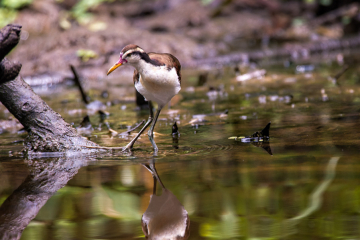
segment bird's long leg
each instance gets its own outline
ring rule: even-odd
[[[152,171],[153,171],[153,175],[155,175],[155,177],[158,181],[164,190],[165,188],[165,187],[160,178],[155,167],[155,161],[152,161],[149,166]]]
[[[155,167],[155,159],[153,158],[149,164],[141,164],[152,174],[154,181],[154,185],[153,192],[154,196],[156,192],[156,180],[158,181],[163,189],[166,189],[159,176]]]
[[[153,135],[154,128],[157,121],[157,120],[162,108],[163,107],[159,106],[155,115],[154,120],[152,123],[152,124],[148,132],[148,135],[149,139],[153,146],[154,150],[154,154],[156,155],[158,151],[158,148],[154,140]]]
[[[152,122],[154,117],[152,107],[151,101],[148,102],[149,106],[149,110],[150,114],[148,120],[145,124],[144,126],[136,136],[122,149],[124,150],[122,151],[129,150],[131,149],[138,138],[145,130],[151,123]]]
[[[156,174],[158,173],[154,173],[152,169],[149,165],[150,164],[141,164],[152,174],[153,180],[153,195],[156,195],[156,193],[157,179],[155,175]]]

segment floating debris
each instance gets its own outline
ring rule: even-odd
[[[231,137],[227,139],[232,139],[236,141],[240,141],[244,143],[252,143],[253,145],[257,147],[261,147],[271,155],[272,155],[271,149],[270,147],[269,140],[270,138],[269,133],[271,122],[269,122],[263,130],[259,132],[257,131],[250,136]]]
[[[86,105],[86,108],[89,110],[96,111],[102,109],[106,109],[106,105],[101,102],[102,101],[96,100],[94,101],[93,101]]]
[[[266,73],[266,70],[264,69],[260,69],[262,70],[258,70],[248,73],[237,76],[236,79],[238,81],[245,81],[250,80],[255,78],[258,79],[264,77]]]
[[[228,117],[229,110],[227,108],[224,112],[219,115],[220,118],[224,118],[223,119]]]
[[[204,123],[208,121],[206,120],[205,119],[206,115],[204,114],[196,114],[198,115],[193,115],[193,116],[189,123],[193,126],[196,125],[200,124],[204,124]]]
[[[107,125],[108,127],[108,131],[109,135],[114,136],[118,135],[119,133],[116,131],[112,129]]]
[[[328,96],[325,91],[325,89],[321,89],[322,101],[325,102],[329,100]]]
[[[314,71],[315,67],[314,65],[298,65],[296,68],[296,73],[303,73],[310,72]]]
[[[24,77],[24,81],[33,87],[38,86],[43,86],[47,85],[49,86],[62,83],[64,81],[64,77],[62,75],[53,73],[55,74],[43,74],[39,75],[31,76]]]
[[[265,141],[270,139],[269,133],[271,122],[269,122],[264,129],[260,132],[256,132],[250,136],[230,137],[227,139],[232,139],[236,140],[240,139],[241,142],[258,142]]]
[[[258,98],[260,104],[266,104],[266,96],[264,95],[260,95]]]

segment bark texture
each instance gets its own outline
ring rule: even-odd
[[[17,25],[8,25],[0,31],[0,100],[4,105],[20,122],[25,128],[29,134],[25,142],[25,150],[32,152],[54,152],[70,150],[77,151],[81,150],[94,152],[98,150],[85,148],[83,146],[98,146],[98,145],[82,137],[70,124],[66,123],[60,115],[54,111],[33,91],[31,87],[18,76],[21,68],[21,63],[12,62],[4,58],[19,41],[21,26]]]

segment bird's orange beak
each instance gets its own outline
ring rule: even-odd
[[[122,58],[123,54],[124,53],[120,52],[120,57],[118,61],[119,62],[117,62],[108,70],[107,75],[108,75],[112,72],[117,68],[125,63],[127,63],[127,60]]]
[[[115,64],[108,70],[107,75],[108,75],[112,72],[117,68],[123,64],[121,63],[119,63],[119,62]]]

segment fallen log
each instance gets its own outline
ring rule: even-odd
[[[81,151],[81,150],[94,152],[99,150],[85,148],[84,146],[98,146],[98,145],[84,138],[69,124],[65,122],[61,115],[52,110],[32,89],[22,78],[18,76],[22,66],[20,63],[8,61],[5,57],[19,42],[21,29],[20,25],[10,24],[0,30],[0,102],[15,116],[28,132],[28,135],[25,141],[25,151],[29,153],[38,152],[55,152],[71,150],[72,151]]]

